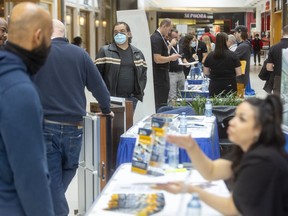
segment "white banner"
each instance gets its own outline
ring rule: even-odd
[[[117,22],[122,21],[126,22],[129,26],[131,30],[132,36],[132,44],[143,52],[148,67],[147,72],[147,82],[145,92],[143,100],[143,104],[139,101],[136,108],[134,115],[134,123],[138,122],[146,116],[155,113],[155,105],[154,94],[152,60],[151,47],[149,30],[146,15],[144,10],[122,10],[117,12]]]

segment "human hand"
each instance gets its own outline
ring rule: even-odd
[[[186,193],[187,191],[188,184],[187,186],[183,181],[179,182],[180,181],[176,182],[172,182],[157,184],[154,186],[152,186],[153,189],[162,190],[164,190],[170,193],[176,194],[181,193]]]
[[[274,64],[272,63],[267,63],[266,66],[266,70],[269,71],[274,71]]]
[[[110,116],[113,120],[114,116],[114,112],[112,110],[111,112],[107,114],[103,114],[102,112],[97,113],[97,115],[108,116]]]
[[[166,136],[166,138],[167,142],[172,143],[178,146],[187,150],[189,148],[194,146],[195,144],[194,138],[193,140],[191,136],[192,135],[172,135],[170,134]]]
[[[175,61],[179,58],[181,58],[181,55],[179,54],[173,53],[170,57],[171,60],[169,61]]]
[[[196,62],[197,61],[199,60],[199,59],[197,54],[193,54],[192,56]]]

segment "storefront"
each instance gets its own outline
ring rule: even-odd
[[[204,28],[208,26],[212,32],[216,33],[222,31],[228,33],[234,28],[236,23],[241,24],[245,24],[245,12],[231,13],[213,13],[191,12],[157,12],[157,23],[159,24],[163,18],[170,18],[175,26],[181,33],[194,32],[199,36],[204,33]]]

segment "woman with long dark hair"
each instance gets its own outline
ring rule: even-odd
[[[225,215],[258,215],[281,216],[288,215],[288,165],[287,154],[284,149],[285,142],[285,138],[281,128],[282,120],[282,113],[283,109],[280,99],[277,95],[268,95],[266,99],[254,98],[250,98],[243,102],[237,107],[235,117],[230,120],[227,132],[229,140],[236,145],[234,151],[224,159],[210,160],[201,150],[191,135],[167,135],[167,141],[185,149],[193,162],[193,167],[198,170],[203,177],[208,180],[231,179],[234,181],[232,192],[229,197],[223,197],[210,193],[199,187],[179,182],[173,182],[165,184],[160,184],[155,187],[158,189],[162,189],[172,193],[198,193],[201,200]]]
[[[197,36],[194,34],[187,34],[189,35],[185,36],[182,46],[183,56],[183,63],[193,62],[195,61],[199,61],[199,64],[196,64],[195,67],[202,67],[202,64],[205,59],[207,55],[207,48],[205,43],[197,39]],[[186,78],[189,73],[190,69],[190,68],[184,68],[184,71]]]
[[[226,33],[221,32],[216,35],[216,41],[215,50],[209,53],[204,63],[204,74],[209,76],[210,80],[209,87],[209,95],[212,97],[221,94],[221,96],[225,96],[228,92],[237,92],[237,87],[236,76],[242,76],[240,61],[236,54],[229,50],[227,46],[228,37]]]

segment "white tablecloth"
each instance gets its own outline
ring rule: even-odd
[[[191,194],[184,194],[174,195],[164,191],[154,190],[150,188],[151,184],[171,181],[178,180],[183,180],[187,179],[188,171],[177,172],[171,173],[166,173],[165,176],[155,177],[133,173],[131,171],[131,164],[122,164],[117,170],[113,176],[100,195],[93,204],[89,210],[86,215],[89,216],[114,216],[112,215],[122,216],[120,215],[127,216],[131,214],[124,213],[126,214],[104,210],[102,209],[106,208],[111,195],[115,193],[156,193],[163,192],[165,197],[165,206],[163,210],[153,215],[158,216],[184,216],[185,214],[187,204],[191,197]],[[229,192],[223,180],[218,181],[208,182],[202,178],[200,174],[196,170],[192,170],[189,180],[191,182],[194,184],[207,184],[209,185],[205,190],[218,195],[223,196],[229,196]],[[208,216],[212,216],[221,215],[220,213],[206,205],[205,203],[201,202],[202,206],[202,215]]]

